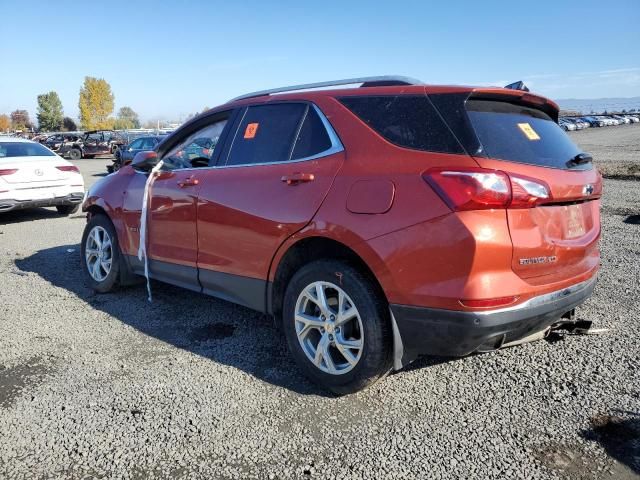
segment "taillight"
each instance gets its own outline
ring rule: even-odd
[[[427,171],[423,177],[434,189],[450,208],[455,211],[476,210],[503,208],[530,208],[550,198],[550,191],[547,185],[543,182],[529,178],[505,173],[501,171],[479,168],[450,169],[439,168]]]
[[[547,185],[543,182],[525,177],[510,175],[512,194],[512,199],[509,208],[530,208],[550,198],[550,191]]]
[[[0,169],[0,176],[4,176],[11,175],[18,171],[18,169]]]
[[[56,168],[61,171],[68,171],[78,173],[80,173],[78,167],[72,165],[70,166],[57,166]]]

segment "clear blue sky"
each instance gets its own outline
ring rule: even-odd
[[[397,74],[415,77],[429,83],[503,85],[522,78],[535,91],[555,99],[640,96],[640,0],[512,1],[433,1],[284,2],[184,1],[25,1],[0,0],[0,114],[25,107],[35,119],[37,94],[53,90],[59,93],[67,115],[76,118],[79,89],[86,75],[105,78],[112,86],[118,108],[127,104],[143,118],[178,119],[207,106],[212,107],[244,92],[285,85],[368,75]]]

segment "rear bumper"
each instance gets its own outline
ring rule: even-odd
[[[10,211],[30,208],[56,206],[61,205],[71,205],[80,204],[84,197],[84,192],[74,192],[64,196],[44,199],[30,200],[0,199],[0,213]]]
[[[402,344],[402,355],[401,362],[404,366],[421,355],[463,356],[485,348],[497,347],[518,340],[545,329],[555,323],[565,314],[584,302],[593,292],[597,278],[595,274],[591,279],[561,290],[535,297],[519,305],[512,307],[495,310],[474,312],[437,309],[392,304],[391,309]]]

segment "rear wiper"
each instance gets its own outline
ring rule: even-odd
[[[580,153],[565,163],[568,168],[583,164],[591,163],[593,159],[591,155],[587,153]]]

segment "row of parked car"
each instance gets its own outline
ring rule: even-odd
[[[627,124],[636,123],[640,123],[640,114],[626,114],[622,115],[596,115],[577,117],[560,117],[558,122],[561,128],[566,131],[572,131],[592,127],[600,127]]]

